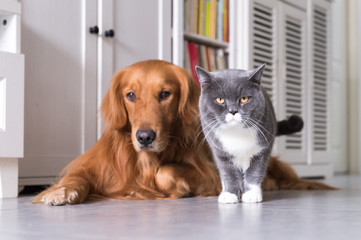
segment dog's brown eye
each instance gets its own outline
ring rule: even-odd
[[[170,92],[166,91],[162,91],[159,95],[159,99],[161,100],[165,100],[172,94]]]
[[[129,94],[128,92],[126,96],[129,101],[135,102],[136,96],[133,92],[129,92]]]

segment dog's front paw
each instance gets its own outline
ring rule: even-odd
[[[79,193],[75,190],[64,187],[60,187],[46,193],[41,199],[42,202],[48,205],[59,206],[59,205],[72,204],[77,203],[79,199]]]
[[[238,196],[235,194],[228,192],[223,192],[219,195],[218,200],[218,202],[221,203],[230,204],[234,204],[239,202]]]
[[[160,167],[155,177],[155,181],[157,188],[171,198],[175,198],[186,197],[190,195],[191,193],[191,189],[189,184],[185,178],[181,177],[179,173],[179,169],[173,166],[169,166],[165,165],[165,166]]]

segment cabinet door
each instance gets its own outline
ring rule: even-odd
[[[277,96],[278,92],[278,81],[277,76],[278,72],[277,49],[278,49],[277,42],[278,37],[277,32],[277,0],[265,1],[255,0],[250,2],[249,20],[250,24],[249,33],[249,57],[247,69],[253,69],[258,67],[264,63],[266,63],[266,67],[263,74],[262,85],[266,90],[272,102],[278,118],[277,108],[278,110],[278,100]],[[278,155],[278,139],[276,139],[272,154]]]
[[[278,33],[279,39],[278,43],[279,67],[279,74],[278,99],[279,107],[278,118],[283,119],[294,114],[302,117],[305,121],[305,125],[302,131],[298,133],[279,138],[278,144],[279,152],[283,160],[293,163],[307,163],[310,159],[307,150],[307,129],[309,129],[306,111],[308,102],[306,88],[306,16],[306,12],[286,4],[279,2],[278,29]]]
[[[24,134],[24,55],[19,54],[0,52],[0,158],[23,158]]]
[[[330,32],[330,3],[323,0],[312,0],[308,10],[309,12],[309,34],[310,32],[309,45],[310,49],[309,60],[309,90],[311,102],[310,109],[311,114],[309,120],[311,124],[310,143],[312,154],[312,162],[319,163],[330,162],[330,158],[331,140],[330,136],[331,130],[331,116],[330,112],[331,102],[331,79],[329,66],[331,65],[330,60],[330,41],[331,37]]]
[[[266,90],[272,101],[276,110],[277,108],[277,100],[276,96],[277,92],[277,36],[276,32],[277,30],[277,1],[251,1],[250,8],[250,20],[251,24],[250,33],[250,61],[249,59],[250,64],[249,69],[256,68],[265,63],[267,64],[263,74],[262,85]]]
[[[99,59],[98,70],[100,77],[98,80],[98,107],[100,107],[101,102],[109,87],[112,76],[117,72],[125,67],[137,62],[150,59],[158,59],[171,61],[171,1],[163,0],[131,0],[98,0],[101,5],[99,17],[99,23],[101,34],[99,37],[100,42],[98,52]],[[98,117],[98,139],[102,133],[101,129],[102,125],[101,114]],[[111,29],[114,31],[114,37],[106,37],[104,33]]]
[[[96,142],[96,118],[97,114],[96,97],[96,58],[97,36],[89,33],[89,27],[96,25],[97,1],[93,0],[84,1],[80,0],[34,0],[22,2],[23,13],[22,18],[21,35],[22,51],[25,55],[25,136],[24,159],[20,161],[19,168],[21,184],[42,184],[47,183],[57,176],[63,167],[86,150]]]

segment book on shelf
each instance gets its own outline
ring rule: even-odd
[[[197,33],[198,31],[198,20],[199,4],[199,0],[185,0],[184,5],[184,9],[188,9],[184,11],[184,28],[185,32]]]
[[[223,5],[223,0],[218,0],[217,3],[217,19],[216,17],[217,25],[217,32],[216,37],[217,35],[217,40],[222,41],[223,41],[223,16],[224,12]]]
[[[195,66],[200,66],[199,48],[198,45],[192,42],[188,42],[188,48],[186,48],[184,49],[189,51],[189,59],[185,59],[185,61],[189,60],[189,64],[191,72],[193,79],[199,84],[200,84],[195,70]],[[188,64],[185,64],[185,66],[188,65]]]
[[[195,70],[195,66],[199,66],[203,68],[208,71],[224,70],[228,68],[228,57],[225,52],[223,48],[214,48],[203,44],[199,44],[191,41],[184,41],[184,66],[192,75],[195,81],[199,84],[199,80]]]
[[[223,0],[223,41],[229,42],[229,16],[228,18],[229,10],[229,0]]]
[[[229,0],[184,0],[184,28],[185,32],[189,33],[193,33],[197,34],[221,41],[229,42]]]
[[[205,13],[206,9],[205,4],[206,4],[205,0],[197,0],[199,1],[198,6],[198,15],[197,19],[198,23],[198,28],[196,32],[194,32],[201,35],[205,35]],[[187,11],[186,8],[185,11]]]

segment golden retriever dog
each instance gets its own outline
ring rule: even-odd
[[[199,87],[186,70],[168,62],[156,60],[149,60],[133,64],[120,71],[113,77],[110,88],[103,100],[101,110],[107,125],[102,136],[92,148],[71,162],[63,171],[60,181],[35,197],[34,202],[42,202],[49,205],[59,205],[80,203],[91,198],[116,199],[153,199],[176,198],[195,196],[216,196],[222,191],[218,172],[202,133],[198,113],[198,101],[200,93]],[[307,182],[297,177],[294,171],[286,164],[272,157],[269,165],[268,174],[263,185],[263,189],[323,189],[328,187],[322,184]]]

